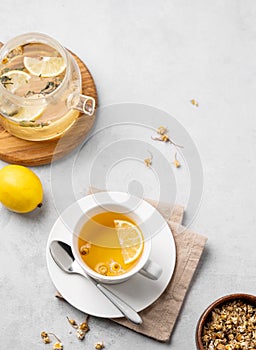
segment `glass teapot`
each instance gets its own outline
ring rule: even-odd
[[[12,39],[0,48],[0,123],[8,132],[17,137],[28,140],[37,141],[51,139],[57,137],[70,128],[82,112],[84,117],[93,115],[95,111],[95,102],[94,98],[81,94],[82,88],[82,83],[81,74],[78,65],[72,55],[54,39],[44,34],[38,33],[26,33]]]

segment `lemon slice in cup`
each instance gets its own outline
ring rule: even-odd
[[[140,255],[143,249],[143,237],[141,232],[136,225],[135,225],[130,222],[123,220],[114,220],[115,228],[117,229],[117,233],[120,245],[122,250],[122,254],[125,264],[128,264],[134,262]]]
[[[18,89],[23,86],[27,84],[31,78],[31,77],[28,73],[18,70],[11,70],[2,75],[1,78],[7,77],[6,82],[2,83],[8,91],[12,92],[13,93]],[[4,80],[3,78],[2,81]]]
[[[65,70],[66,66],[65,60],[61,57],[43,57],[40,59],[26,56],[25,58],[24,56],[24,65],[30,74],[37,76],[46,77],[55,77],[59,75]]]

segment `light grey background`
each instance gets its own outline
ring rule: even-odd
[[[255,163],[256,139],[255,104],[256,79],[256,2],[252,0],[209,0],[109,1],[61,0],[28,1],[0,0],[0,40],[4,42],[21,32],[38,31],[47,33],[78,54],[88,65],[96,81],[101,106],[123,102],[134,102],[152,105],[171,114],[184,126],[195,142],[200,153],[204,170],[204,194],[200,210],[191,227],[209,238],[205,253],[192,283],[173,334],[170,344],[161,344],[134,333],[109,321],[92,318],[90,322],[91,330],[88,334],[85,342],[81,343],[69,332],[70,328],[65,319],[66,315],[82,321],[82,314],[54,298],[54,287],[49,278],[45,262],[45,247],[49,232],[57,216],[53,201],[50,179],[50,166],[39,167],[34,169],[42,180],[45,191],[44,208],[29,215],[17,215],[0,207],[1,233],[0,255],[1,349],[17,347],[22,350],[33,347],[39,349],[50,348],[40,342],[40,332],[44,330],[53,331],[61,337],[66,349],[92,349],[95,341],[104,340],[107,349],[152,349],[169,348],[181,350],[194,348],[194,335],[196,323],[203,309],[217,297],[232,292],[246,292],[255,293],[256,279],[255,248],[255,189],[256,167]],[[193,107],[189,101],[193,98],[199,101],[199,108]],[[60,172],[64,172],[63,162],[59,162]]]

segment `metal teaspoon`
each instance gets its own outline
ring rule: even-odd
[[[136,324],[141,324],[142,320],[138,313],[134,309],[108,289],[104,286],[85,273],[76,261],[74,257],[70,246],[62,241],[52,241],[50,245],[50,253],[52,257],[55,262],[64,272],[72,274],[79,274],[83,276],[92,282],[117,308],[123,315],[125,317],[132,322]]]

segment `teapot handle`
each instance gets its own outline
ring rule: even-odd
[[[94,114],[95,110],[95,99],[92,97],[80,94],[70,94],[67,100],[67,105],[69,109],[74,109],[78,110],[83,113],[87,115],[91,116]]]

